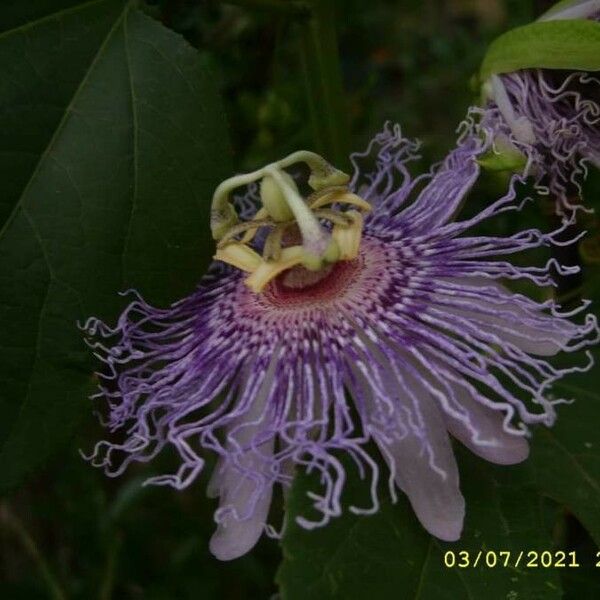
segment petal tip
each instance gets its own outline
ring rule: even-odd
[[[234,535],[223,526],[219,526],[211,538],[209,544],[210,551],[218,560],[225,561],[230,561],[239,558],[247,553],[255,546],[261,534],[250,536]]]
[[[461,497],[462,502],[452,510],[452,514],[428,515],[426,521],[418,514],[419,518],[425,528],[430,534],[439,539],[446,542],[454,542],[459,540],[462,534],[465,514],[465,504]]]
[[[524,437],[518,436],[512,436],[514,439],[497,449],[487,457],[489,461],[499,465],[513,465],[523,462],[528,458],[530,450],[528,441]]]

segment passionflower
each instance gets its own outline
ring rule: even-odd
[[[482,128],[488,132],[497,131],[496,143],[492,153],[484,159],[483,165],[495,168],[526,171],[535,178],[538,190],[555,198],[557,213],[567,217],[577,208],[583,208],[579,202],[572,199],[581,193],[580,185],[590,165],[600,169],[600,80],[594,71],[560,69],[556,68],[523,68],[489,75],[482,85],[483,108],[473,110],[479,117]],[[487,61],[502,64],[502,55],[506,53],[508,61],[514,60],[512,44],[522,35],[524,45],[536,35],[544,41],[543,24],[577,20],[600,21],[600,0],[562,2],[542,16],[532,28],[524,27],[507,34],[489,49]],[[600,57],[600,25],[593,24],[593,32],[587,28],[581,33],[593,33],[594,43],[590,42],[591,52]],[[540,61],[555,64],[550,46]],[[516,62],[527,62],[526,44]],[[559,43],[567,32],[553,28]],[[553,53],[569,53],[569,49],[561,49],[558,44]],[[573,39],[572,44],[578,45],[579,40]]]
[[[323,525],[343,511],[346,454],[367,482],[368,505],[348,507],[357,514],[377,511],[380,478],[387,480],[391,496],[404,491],[423,527],[442,540],[457,540],[461,534],[465,510],[450,434],[484,459],[499,464],[515,464],[527,458],[530,424],[553,425],[557,405],[569,400],[552,396],[551,385],[566,374],[591,367],[591,356],[580,365],[559,368],[548,362],[551,355],[576,351],[596,341],[598,330],[594,315],[583,316],[588,304],[564,313],[551,298],[540,303],[509,289],[505,283],[521,279],[538,286],[552,286],[551,271],[573,272],[551,260],[544,267],[518,266],[505,259],[514,253],[555,243],[555,235],[529,229],[508,237],[466,236],[466,231],[492,216],[520,209],[513,182],[508,193],[475,216],[456,222],[455,215],[479,175],[478,157],[489,150],[491,140],[466,135],[441,165],[412,179],[407,165],[416,158],[417,145],[403,138],[398,127],[386,126],[364,153],[353,155],[354,175],[352,179],[313,153],[300,152],[250,174],[234,177],[218,187],[213,201],[212,230],[217,242],[216,261],[193,293],[167,308],[152,308],[136,293],[113,328],[92,317],[85,324],[88,341],[101,361],[99,399],[107,401],[106,425],[120,440],[98,442],[89,459],[114,477],[133,462],[148,462],[168,445],[176,450],[182,462],[176,472],[152,478],[146,483],[184,489],[198,477],[211,453],[217,458],[208,487],[208,494],[220,498],[210,550],[221,560],[235,559],[253,547],[263,532],[277,533],[267,522],[275,484],[289,487],[297,467],[319,473],[321,488],[310,493],[318,519],[299,515],[298,522],[307,529]],[[301,162],[309,170],[308,182],[292,176]],[[250,192],[235,199],[236,189],[246,186]]]

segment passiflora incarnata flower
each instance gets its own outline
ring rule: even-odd
[[[521,170],[525,168],[536,180],[539,189],[555,197],[557,213],[568,217],[572,211],[582,206],[569,200],[580,191],[580,184],[590,164],[600,169],[600,73],[596,73],[600,68],[600,0],[585,0],[560,3],[541,17],[536,23],[507,33],[492,45],[482,68],[485,73],[492,72],[485,80],[483,87],[484,108],[472,111],[479,114],[482,128],[488,131],[499,130],[493,152],[482,160],[483,165],[498,169]],[[522,50],[515,62],[539,61],[543,64],[560,65],[565,54],[565,66],[571,59],[570,47],[564,47],[564,38],[568,36],[576,54],[583,42],[577,38],[578,31],[567,30],[575,23],[583,28],[579,35],[589,38],[586,51],[593,57],[580,59],[583,64],[592,64],[594,70],[558,68],[524,68],[510,71],[504,67],[515,60],[515,48]],[[527,43],[535,44],[538,40],[545,51],[539,59],[533,48],[533,58],[528,58]],[[501,73],[493,73],[493,66],[502,65]]]
[[[274,485],[290,486],[296,467],[319,473],[321,488],[310,493],[319,518],[297,517],[304,528],[319,527],[343,511],[345,471],[341,457],[350,455],[370,492],[370,505],[348,509],[359,514],[378,510],[378,481],[386,480],[393,499],[399,489],[407,495],[421,524],[438,539],[457,540],[461,534],[465,510],[451,436],[491,463],[514,464],[527,458],[530,424],[553,425],[561,399],[551,395],[551,385],[566,374],[591,367],[591,355],[578,366],[558,368],[547,359],[560,352],[574,352],[596,341],[598,330],[594,315],[582,316],[588,305],[563,313],[553,300],[537,302],[511,290],[502,281],[525,280],[540,287],[552,285],[551,271],[574,272],[550,260],[545,267],[517,266],[505,259],[514,253],[555,243],[555,235],[529,229],[508,237],[468,236],[465,232],[492,216],[520,209],[513,183],[507,194],[475,216],[455,222],[454,216],[479,175],[478,157],[489,150],[491,140],[466,134],[447,158],[430,172],[411,179],[407,164],[416,158],[417,145],[403,138],[399,128],[387,126],[363,153],[352,156],[355,170],[352,180],[314,154],[302,151],[253,173],[232,178],[216,189],[211,225],[218,244],[215,263],[191,295],[164,309],[150,307],[136,292],[114,328],[92,318],[85,325],[90,344],[104,364],[98,396],[108,402],[107,424],[122,440],[98,442],[90,459],[112,476],[120,474],[131,462],[148,462],[168,445],[176,449],[182,461],[178,471],[150,479],[147,483],[185,489],[199,476],[210,453],[218,457],[208,488],[209,495],[220,497],[210,549],[220,560],[234,559],[251,549],[264,531],[276,533],[267,523]],[[308,185],[285,172],[299,161],[309,166]],[[238,186],[249,186],[249,193],[234,202],[230,196]]]

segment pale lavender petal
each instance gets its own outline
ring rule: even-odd
[[[412,373],[407,369],[401,369],[403,382],[398,382],[400,393],[404,398],[404,402],[411,405],[411,396],[419,406],[419,422],[408,422],[406,432],[400,439],[387,441],[375,438],[393,474],[398,487],[406,493],[420,522],[431,534],[445,541],[455,541],[461,536],[465,511],[465,502],[459,488],[459,475],[446,427],[440,411],[435,402],[417,375]]]
[[[531,306],[527,299],[511,292],[500,283],[477,277],[462,280],[466,287],[481,288],[475,302],[465,299],[445,304],[449,313],[468,318],[509,343],[528,353],[541,356],[552,356],[561,351],[576,334],[577,329],[575,325],[567,321],[561,321],[547,316],[535,309],[535,305]],[[456,278],[455,283],[461,282]]]
[[[221,516],[217,529],[211,538],[209,546],[212,553],[221,560],[232,560],[245,554],[254,547],[265,529],[272,496],[272,486],[259,487],[260,492],[257,498],[253,498],[257,492],[257,483],[247,476],[241,476],[231,469],[224,477],[221,489],[221,507],[226,506],[228,509],[225,515]],[[250,515],[243,517],[246,507],[250,504],[254,505]],[[250,469],[253,465],[247,463],[246,467]]]
[[[573,0],[572,2],[561,8],[555,9],[551,9],[539,18],[538,21],[562,20],[567,19],[586,19],[600,16],[600,0]]]
[[[470,390],[453,382],[448,382],[452,389],[458,402],[464,410],[463,420],[445,413],[446,424],[450,433],[477,455],[493,463],[504,465],[520,463],[528,457],[529,451],[529,445],[527,439],[522,435],[507,432],[504,423],[506,416],[503,412],[493,410],[476,399],[477,395],[476,390]]]

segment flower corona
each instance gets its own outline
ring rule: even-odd
[[[178,471],[152,478],[147,483],[183,489],[195,481],[211,453],[217,458],[207,492],[220,498],[211,550],[220,560],[234,559],[251,549],[264,531],[275,533],[267,524],[274,485],[290,486],[296,468],[319,473],[321,488],[309,493],[319,518],[296,517],[305,529],[321,526],[344,511],[345,454],[351,457],[371,493],[369,505],[348,507],[357,514],[378,510],[381,479],[387,481],[391,497],[405,492],[422,526],[442,540],[457,540],[461,535],[465,508],[450,436],[489,462],[514,464],[527,458],[531,425],[553,425],[557,406],[569,400],[551,395],[552,384],[568,373],[591,367],[590,354],[570,366],[555,367],[552,355],[577,351],[596,342],[599,328],[586,303],[566,313],[552,298],[541,303],[509,289],[512,281],[521,280],[535,286],[552,286],[552,272],[574,272],[550,259],[545,266],[518,266],[507,259],[517,252],[554,245],[564,229],[546,234],[531,228],[506,237],[467,235],[467,231],[493,216],[521,209],[515,189],[521,176],[513,176],[508,193],[473,217],[457,220],[457,213],[481,172],[478,161],[492,147],[494,136],[465,135],[439,167],[413,178],[408,166],[416,157],[417,145],[403,137],[398,127],[386,126],[364,153],[353,155],[354,173],[351,179],[312,153],[300,152],[255,172],[227,180],[216,190],[212,210],[212,232],[217,241],[216,260],[195,291],[166,309],[152,308],[135,292],[114,328],[90,318],[84,327],[96,355],[103,361],[97,397],[108,403],[107,425],[112,432],[122,431],[121,441],[100,441],[89,459],[114,477],[133,462],[148,462],[168,445],[178,452],[181,462]],[[232,196],[238,187],[248,187],[245,195]]]

